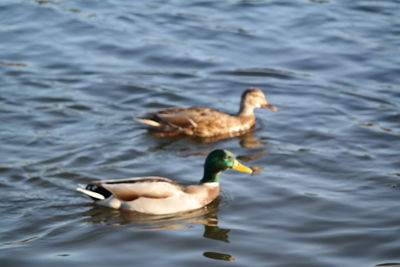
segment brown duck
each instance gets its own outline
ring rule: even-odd
[[[204,138],[223,136],[236,136],[248,132],[254,126],[256,119],[254,113],[254,109],[259,108],[267,108],[274,111],[278,109],[274,106],[269,104],[263,92],[257,88],[249,88],[242,94],[240,108],[237,114],[233,115],[221,112],[212,108],[204,107],[182,107],[162,109],[157,111],[150,112],[148,117],[144,118],[135,118],[136,121],[152,126],[159,136],[173,136],[182,134]]]

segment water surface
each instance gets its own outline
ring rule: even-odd
[[[0,2],[0,166],[1,258],[2,266],[153,266],[161,264],[168,266],[372,266],[378,264],[400,262],[399,216],[400,178],[400,106],[400,38],[399,2],[395,0],[369,1],[179,1],[36,1],[26,0]],[[77,184],[96,179],[109,179],[148,175],[166,176],[184,184],[195,183],[200,179],[205,155],[216,148],[227,148],[247,164],[261,169],[253,176],[227,170],[221,177],[223,191],[220,200],[203,209],[179,215],[155,217],[97,207],[74,191]],[[209,143],[189,138],[156,138],[132,120],[133,116],[143,115],[146,110],[182,105],[207,105],[229,112],[237,112],[241,93],[248,87],[260,87],[279,111],[257,110],[257,127],[247,135]]]

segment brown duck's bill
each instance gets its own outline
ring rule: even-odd
[[[242,172],[249,173],[253,173],[253,170],[250,168],[240,163],[239,161],[235,160],[233,165],[232,168],[232,169]]]
[[[262,107],[267,108],[273,111],[277,111],[279,109],[277,107],[270,104],[267,104]]]

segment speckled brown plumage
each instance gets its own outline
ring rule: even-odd
[[[256,108],[267,108],[275,111],[277,108],[269,104],[265,96],[261,90],[257,88],[248,88],[242,95],[239,112],[234,115],[224,113],[208,107],[185,107],[169,108],[156,111],[150,112],[148,117],[144,118],[134,118],[140,122],[152,126],[159,136],[168,136],[182,134],[204,138],[222,136],[236,136],[248,132],[254,126],[256,119],[253,111]]]

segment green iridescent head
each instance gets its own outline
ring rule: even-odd
[[[218,182],[218,178],[222,171],[229,169],[233,169],[242,172],[251,173],[253,172],[250,168],[243,165],[236,159],[232,152],[225,150],[219,149],[211,152],[207,157],[205,161],[204,168],[204,174],[201,183],[207,183]]]

